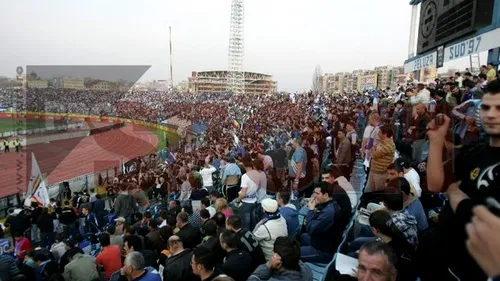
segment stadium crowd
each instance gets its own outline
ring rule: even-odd
[[[91,190],[66,194],[63,201],[52,200],[50,206],[14,212],[6,219],[15,244],[0,257],[0,280],[59,280],[74,281],[113,280],[201,280],[360,280],[488,280],[500,280],[500,268],[498,171],[500,125],[500,81],[484,68],[478,75],[463,73],[426,85],[409,76],[408,83],[395,91],[388,89],[334,96],[316,93],[295,96],[275,95],[246,96],[174,94],[170,97],[156,94],[142,95],[130,93],[115,100],[113,114],[148,120],[159,120],[173,116],[207,125],[202,144],[195,149],[188,144],[182,150],[161,155],[150,155],[136,159],[132,169],[116,178],[101,180],[108,190],[105,197]],[[355,260],[354,272],[341,271],[340,262]],[[74,99],[92,106],[84,97]]]

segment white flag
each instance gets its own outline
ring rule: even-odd
[[[31,199],[36,199],[34,200],[45,207],[49,205],[49,199],[47,187],[35,157],[34,153],[32,153],[32,166],[30,180],[28,187],[26,195],[25,205],[30,206],[31,204]]]

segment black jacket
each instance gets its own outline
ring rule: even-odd
[[[266,260],[262,250],[256,238],[251,231],[246,230],[242,229],[235,233],[238,238],[238,248],[249,253],[252,258],[252,270],[254,270],[258,265],[266,263]]]
[[[18,263],[16,259],[10,256],[6,255],[1,255],[0,258],[0,280],[5,281],[11,281],[13,277],[18,275],[22,273],[21,272],[18,267],[16,263]]]
[[[352,207],[350,199],[346,192],[339,184],[335,182],[334,184],[329,187],[333,189],[333,198],[337,203],[340,209],[340,212],[338,216],[338,227],[344,229],[345,229],[351,218],[352,214]]]
[[[54,232],[54,228],[53,217],[47,213],[44,212],[44,213],[40,215],[38,219],[37,224],[40,229],[40,233],[50,233]]]
[[[252,263],[252,259],[249,253],[238,249],[232,251],[227,253],[226,262],[222,266],[222,272],[231,277],[236,281],[246,281],[253,271],[248,265]]]
[[[188,223],[182,228],[181,228],[177,234],[181,239],[182,243],[183,241],[184,248],[189,249],[194,249],[201,241],[201,235],[200,230],[194,227],[193,227]]]
[[[75,223],[78,218],[76,214],[72,208],[66,207],[62,209],[61,214],[59,218],[60,223],[65,225],[69,225]]]
[[[219,241],[218,237],[215,236],[211,237],[205,241],[204,241],[199,245],[205,247],[211,250],[211,251],[214,255],[216,263],[217,264],[222,264],[223,260],[226,255],[226,253],[222,248]]]
[[[415,251],[412,245],[411,245],[404,239],[394,239],[387,244],[392,247],[395,252],[397,256],[397,261],[396,268],[398,272],[396,281],[416,280],[417,278],[416,264],[414,259],[415,255]]]
[[[187,249],[182,252],[177,254],[178,255],[171,256],[166,260],[165,267],[163,273],[163,280],[174,281],[196,281],[200,279],[193,274],[191,266],[192,253],[192,249]]]

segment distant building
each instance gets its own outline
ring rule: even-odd
[[[374,69],[377,74],[377,87],[380,89],[385,89],[392,86],[391,85],[392,71],[393,67],[391,66],[382,66],[378,67],[374,67],[376,68]]]
[[[95,91],[108,91],[112,88],[109,82],[105,81],[101,81],[94,83],[90,88]]]
[[[215,70],[211,71],[205,71],[199,72],[193,71],[191,77],[188,77],[188,91],[192,93],[223,93],[228,92],[227,83],[229,75],[229,72],[225,70]],[[244,84],[246,94],[251,94],[274,93],[277,91],[277,83],[273,80],[271,75],[251,72],[244,72],[245,77]]]
[[[47,88],[48,86],[48,81],[46,80],[28,80],[27,83],[27,87],[30,88]]]
[[[395,67],[392,69],[391,76],[391,83],[390,85],[391,89],[395,90],[402,86],[403,86],[406,84],[406,80],[407,76],[404,72],[404,67],[402,66],[398,66],[400,67]]]
[[[426,84],[427,84],[430,82],[434,82],[437,77],[437,68],[435,67],[431,67],[433,68],[425,68],[420,70],[419,82]],[[452,74],[451,76],[453,76]]]
[[[63,79],[62,82],[62,87],[68,89],[85,89],[84,79],[79,79],[71,80]]]

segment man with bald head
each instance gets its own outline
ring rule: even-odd
[[[413,160],[419,163],[426,160],[428,153],[428,143],[426,139],[427,126],[431,119],[429,113],[427,112],[427,108],[425,104],[417,104],[415,107],[416,113],[409,131],[413,142],[412,149],[412,156]]]
[[[176,235],[172,235],[167,241],[167,245],[170,255],[165,263],[165,267],[163,271],[163,280],[175,281],[186,280],[196,280],[191,268],[191,261],[193,253],[192,249],[185,249],[182,241],[180,237]]]

